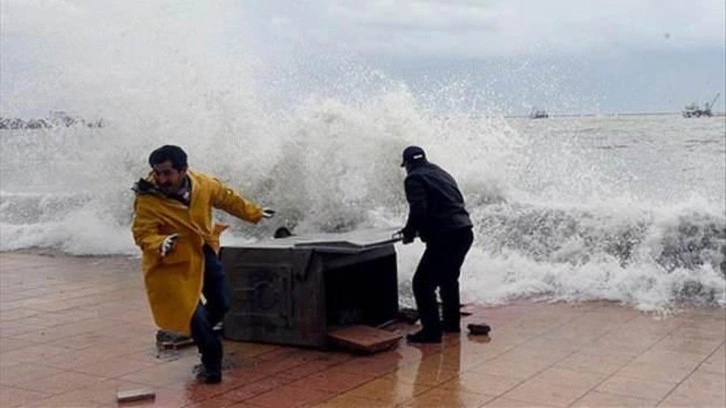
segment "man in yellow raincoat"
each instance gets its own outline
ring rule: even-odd
[[[163,330],[191,335],[199,349],[203,368],[199,376],[207,383],[221,383],[222,342],[219,333],[213,329],[223,318],[229,308],[230,292],[218,255],[220,234],[228,226],[212,223],[212,208],[217,208],[246,221],[254,223],[274,215],[274,211],[265,209],[245,199],[216,179],[188,169],[186,153],[179,146],[165,145],[151,153],[148,161],[153,171],[144,179],[140,179],[134,186],[136,196],[132,229],[135,242],[142,249],[142,266],[148,299],[155,322]],[[206,301],[204,305],[200,302],[202,293]]]

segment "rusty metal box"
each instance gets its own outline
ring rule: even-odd
[[[295,236],[258,242],[242,246],[221,248],[221,257],[232,291],[231,307],[224,321],[224,336],[230,340],[255,341],[289,345],[325,347],[327,332],[347,326],[358,324],[377,325],[395,318],[398,310],[397,266],[392,229],[379,229],[337,234],[322,234]]]

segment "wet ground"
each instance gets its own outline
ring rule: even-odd
[[[156,329],[151,320],[137,260],[120,257],[72,257],[32,253],[0,253],[0,407],[27,406],[116,406],[116,392],[141,388],[154,388],[157,398],[152,402],[127,403],[121,406],[206,407],[359,407],[422,406],[428,407],[633,406],[726,407],[726,315],[724,309],[685,309],[666,317],[641,313],[606,301],[575,304],[521,302],[494,308],[470,307],[464,322],[486,322],[492,326],[491,336],[446,335],[442,344],[417,346],[402,342],[394,349],[369,356],[360,356],[340,351],[324,351],[251,343],[225,342],[228,369],[221,385],[207,385],[197,382],[191,369],[199,362],[194,348],[158,353],[154,343]]]

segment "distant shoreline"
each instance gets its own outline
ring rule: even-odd
[[[71,117],[61,112],[60,114],[56,113],[50,118],[31,119],[11,118],[0,116],[0,130],[25,130],[50,129],[62,127],[75,127],[102,128],[107,126],[108,124],[103,118],[95,121],[88,121],[84,119]],[[504,115],[490,114],[473,115],[479,117],[501,117],[507,119],[528,119],[539,120],[551,118],[591,118],[595,117],[610,118],[625,117],[648,116],[682,116],[682,111],[663,111],[659,112],[624,112],[620,113],[616,112],[612,113],[546,113],[546,117],[533,117],[529,114]],[[714,112],[711,117],[726,117],[726,112]]]
[[[681,116],[683,112],[677,111],[672,111],[668,112],[645,112],[603,113],[552,113],[548,114],[548,118],[586,117],[609,117],[632,116],[670,116],[674,115]],[[546,118],[532,118],[528,115],[505,115],[504,118],[524,118],[541,120]],[[716,112],[710,117],[722,117],[726,116],[726,112]]]

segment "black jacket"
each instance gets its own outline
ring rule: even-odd
[[[428,162],[416,163],[405,179],[405,193],[410,206],[410,210],[407,223],[402,232],[405,237],[413,238],[417,233],[423,241],[428,242],[443,233],[472,226],[469,215],[465,208],[464,199],[453,177],[435,164]]]

